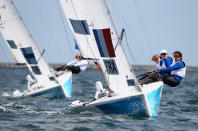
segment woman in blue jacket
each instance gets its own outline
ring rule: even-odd
[[[185,76],[186,69],[185,64],[182,60],[182,53],[180,51],[176,51],[172,54],[174,55],[175,63],[171,65],[171,66],[165,69],[162,69],[158,70],[160,74],[159,75],[163,82],[168,85],[174,87],[180,84],[181,81]],[[169,75],[163,75],[165,74],[171,74]]]

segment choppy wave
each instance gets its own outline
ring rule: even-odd
[[[0,98],[0,130],[75,130],[83,130],[87,131],[91,130],[96,131],[106,130],[110,131],[121,130],[152,130],[156,131],[161,130],[167,131],[168,130],[188,130],[193,131],[198,129],[198,73],[187,73],[186,78],[182,82],[180,86],[173,88],[166,86],[163,91],[159,112],[157,117],[153,118],[144,117],[140,116],[120,115],[108,115],[104,114],[97,110],[93,108],[89,109],[73,109],[68,106],[73,101],[78,99],[82,101],[84,100],[88,100],[94,97],[95,89],[94,85],[98,78],[102,81],[102,77],[100,73],[94,70],[87,72],[83,72],[79,75],[73,75],[73,80],[72,97],[63,99],[48,99],[40,97],[36,97],[34,98],[30,97],[20,98],[14,97],[13,92],[17,90],[24,90],[26,86],[25,77],[28,73],[26,71],[16,69],[10,70],[0,70],[0,78],[4,77],[3,81],[0,81],[0,92],[2,92]],[[7,76],[1,76],[1,72],[6,72]],[[11,81],[13,82],[6,82]]]

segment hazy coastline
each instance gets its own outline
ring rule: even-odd
[[[155,66],[153,65],[133,65],[133,69],[136,71],[147,71],[154,70]],[[23,65],[12,63],[0,63],[0,68],[25,68],[25,65]],[[190,72],[198,72],[198,67],[192,66],[187,66],[187,71]],[[53,66],[51,67],[56,68],[60,66],[61,65],[63,64],[61,63],[52,63],[48,65]],[[90,64],[88,68],[91,69],[97,69],[97,67],[95,65],[91,64]]]

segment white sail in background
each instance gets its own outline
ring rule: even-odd
[[[37,82],[38,82],[40,86],[43,86],[51,84],[55,84],[56,82],[50,68],[44,59],[38,48],[36,47],[35,43],[32,38],[30,33],[28,31],[21,17],[13,3],[12,0],[0,0],[0,31],[9,47],[9,48],[15,57],[17,62],[20,63],[25,63],[28,69],[34,77]]]
[[[9,7],[7,7],[6,4],[3,3],[8,2],[10,1],[1,0],[0,7],[0,13],[1,11],[0,18],[0,29],[3,36],[6,41],[6,43],[8,46],[12,54],[12,56],[15,60],[16,62],[20,64],[24,64],[25,62],[25,60],[20,50],[21,49],[16,47],[20,45],[19,44],[15,44],[15,43],[12,39],[18,39],[17,37],[23,34],[18,34],[16,31],[17,27],[13,26],[14,27],[8,27],[13,29],[12,30],[8,36],[6,33],[8,31],[5,31],[10,29],[4,27],[8,24],[6,24],[9,20],[13,19],[13,17],[11,13],[4,10]],[[8,38],[11,37],[13,38],[11,39]],[[6,21],[3,20],[6,19]]]
[[[135,89],[136,85],[136,78],[134,74],[131,69],[130,64],[125,53],[117,32],[112,21],[111,15],[105,2],[105,0],[60,0],[63,9],[65,14],[73,33],[76,40],[82,56],[85,58],[97,59],[101,67],[107,83],[109,88],[116,93],[125,93],[130,90]]]

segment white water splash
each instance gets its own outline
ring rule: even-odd
[[[0,105],[0,110],[4,111],[5,112],[8,110],[4,107],[1,107]]]
[[[12,95],[7,93],[8,92],[3,92],[2,95],[4,97],[10,97]]]
[[[15,90],[13,93],[13,97],[20,97],[24,94],[18,90]]]

